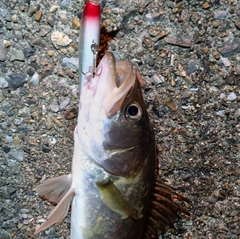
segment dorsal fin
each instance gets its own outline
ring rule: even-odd
[[[176,220],[180,218],[178,212],[181,212],[190,218],[191,214],[187,210],[174,201],[176,200],[181,201],[188,203],[191,201],[189,199],[182,196],[177,193],[174,188],[166,184],[164,180],[157,176],[153,188],[151,200],[149,207],[148,213],[147,224],[145,234],[145,239],[158,238],[160,234],[164,233],[168,228],[173,227]]]

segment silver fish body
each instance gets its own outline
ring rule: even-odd
[[[60,201],[45,223],[38,229],[37,233],[54,223],[61,220],[66,214],[69,205],[72,200],[71,233],[71,239],[95,239],[99,238],[132,239],[143,239],[146,215],[150,200],[151,189],[154,181],[155,169],[155,144],[154,135],[144,103],[139,83],[134,68],[130,62],[116,62],[112,53],[107,53],[99,65],[95,76],[85,82],[82,91],[79,110],[78,123],[74,133],[74,151],[72,165],[72,172],[70,180],[71,184],[68,189],[64,188],[58,194],[51,197],[53,201]],[[51,183],[46,182],[38,187],[37,191],[40,195],[44,195],[48,198],[48,192],[56,190],[51,189]],[[64,191],[65,196],[61,197]],[[49,188],[46,192],[44,188]]]

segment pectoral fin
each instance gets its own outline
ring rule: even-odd
[[[52,202],[56,202],[58,203],[64,196],[68,191],[70,189],[72,180],[71,178],[71,174],[67,175],[65,175],[51,179],[47,180],[36,188],[36,192],[41,196],[45,196],[46,198]]]
[[[35,234],[36,234],[56,223],[60,222],[67,215],[69,208],[70,205],[74,195],[74,191],[71,187],[69,190],[64,196],[58,204],[50,214],[47,218],[46,222],[36,229]]]
[[[106,181],[108,182],[96,182],[96,184],[100,192],[102,201],[113,211],[119,214],[120,214],[123,219],[128,217],[129,216],[137,220],[138,218],[138,214],[136,209],[132,206],[130,204],[126,199],[122,193],[114,184],[111,180]]]

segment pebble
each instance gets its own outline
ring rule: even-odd
[[[64,109],[70,102],[70,99],[68,98],[66,99],[60,103],[59,107],[60,109]]]
[[[228,13],[227,11],[218,11],[214,13],[214,18],[219,20],[224,19],[225,19]]]
[[[32,16],[37,12],[38,8],[37,6],[33,5],[31,6],[30,7],[28,12],[28,16],[31,17]]]
[[[147,21],[152,22],[157,22],[163,20],[163,18],[167,17],[165,15],[165,13],[161,12],[157,13],[150,13],[146,14],[146,17]]]
[[[170,108],[171,110],[176,111],[178,109],[178,105],[172,100],[170,99],[166,99],[164,102],[166,106]]]
[[[69,6],[70,0],[62,0],[60,4],[61,7],[63,8],[67,8]]]
[[[30,85],[37,86],[39,83],[40,77],[38,73],[36,72],[35,72],[31,79],[30,78],[30,82],[29,80]]]
[[[237,95],[233,92],[232,92],[228,95],[227,99],[230,101],[233,101],[237,99]]]
[[[28,48],[24,48],[23,53],[26,58],[30,58],[29,57],[35,54],[36,48],[32,47]]]
[[[21,162],[25,159],[25,154],[23,150],[19,148],[20,149],[12,149],[11,152],[11,156],[18,161]]]
[[[18,22],[18,18],[16,14],[12,15],[11,19],[13,23],[17,23]]]
[[[236,110],[234,115],[237,117],[240,117],[240,108]]]
[[[208,3],[210,2],[205,2],[204,4],[203,2],[202,8],[205,9],[205,10],[210,8],[211,6],[212,5]]]
[[[61,23],[65,25],[68,24],[68,18],[66,14],[62,13],[60,15],[60,21],[63,22]]]
[[[4,19],[8,13],[8,10],[6,9],[0,8],[0,14]]]
[[[49,107],[52,111],[56,113],[57,112],[58,112],[60,108],[59,109],[59,105],[55,104],[50,104]]]
[[[221,116],[225,113],[225,110],[220,110],[216,112],[216,115]]]
[[[11,56],[10,61],[23,61],[25,60],[23,51],[21,49],[11,48]]]
[[[24,85],[23,84],[26,82],[26,78],[23,75],[15,73],[9,75],[8,84],[9,88],[13,89],[14,90],[15,90],[20,87]]]
[[[41,25],[40,28],[41,29],[40,32],[41,37],[44,37],[45,36],[52,31],[52,27],[48,25]]]
[[[0,89],[7,88],[8,87],[8,83],[6,79],[4,77],[0,77]]]
[[[55,5],[53,7],[52,5],[49,11],[51,13],[55,13],[57,11],[58,7],[59,6]]]
[[[186,71],[187,74],[189,75],[195,72],[196,72],[197,68],[195,60],[189,60]]]
[[[72,41],[67,35],[62,32],[56,31],[51,34],[51,40],[53,44],[56,48],[57,49],[61,48],[62,47],[68,46]]]
[[[220,58],[221,62],[225,65],[224,66],[228,67],[232,65],[231,64],[229,60],[227,59],[229,58],[221,57]]]
[[[42,16],[43,11],[41,9],[37,11],[35,15],[35,19],[36,21],[40,21]]]
[[[7,58],[7,50],[5,46],[4,45],[3,41],[0,41],[0,61],[5,61]]]
[[[67,57],[64,57],[62,62],[63,66],[77,70],[78,70],[79,66],[79,62],[78,58],[70,57],[71,58]]]
[[[186,38],[174,36],[168,36],[170,37],[166,37],[166,43],[179,46],[181,47],[185,47],[190,48],[192,46],[192,42],[190,38]]]
[[[72,17],[72,29],[79,30],[81,25],[81,24],[78,18],[74,17],[73,19]]]
[[[235,54],[240,53],[240,39],[237,39],[235,38],[230,41],[226,42],[222,47],[218,48],[218,50],[222,56],[227,57],[227,56],[231,56]]]

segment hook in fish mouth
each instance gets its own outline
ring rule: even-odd
[[[129,91],[133,86],[135,82],[136,77],[136,73],[134,67],[130,62],[124,61],[116,61],[116,60],[112,52],[107,52],[102,59],[95,72],[89,72],[85,74],[85,82],[84,87],[86,92],[91,90],[91,94],[88,94],[88,97],[92,96],[92,104],[99,104],[101,101],[101,106],[104,110],[107,117],[110,118],[118,112],[123,102]]]

